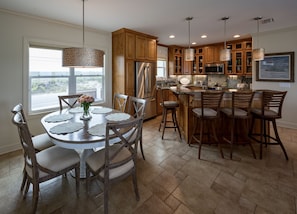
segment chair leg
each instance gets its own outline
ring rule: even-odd
[[[232,161],[233,150],[234,136],[235,123],[235,119],[232,119],[231,124],[231,133],[230,148],[230,158]]]
[[[33,213],[35,213],[37,209],[38,200],[39,196],[39,184],[34,181],[33,184],[33,201],[32,199],[33,207]]]
[[[164,137],[165,128],[167,125],[167,110],[168,109],[164,108],[164,120],[163,125],[162,138],[163,141]]]
[[[174,125],[177,129],[179,134],[180,140],[181,138],[181,134],[179,126],[177,121],[176,114],[176,109],[173,109],[175,110],[171,110],[173,111],[173,115],[171,116],[174,118],[172,118],[174,122]]]
[[[78,198],[79,196],[79,194],[80,190],[79,192],[80,186],[80,166],[78,165],[75,169],[76,184],[76,192]]]
[[[197,128],[198,121],[197,123],[197,120],[199,119],[194,116],[194,126],[192,135],[190,141],[188,143],[189,147],[193,139],[196,140],[195,137],[196,132]]]
[[[137,180],[136,170],[134,168],[134,171],[132,175],[132,179],[135,193],[136,197],[136,200],[139,201],[140,199],[139,193],[138,189]]]
[[[164,117],[165,119],[164,114],[165,116],[164,111],[165,111],[163,108],[162,113],[162,117],[159,127],[159,132],[161,129],[163,123],[164,126]]]
[[[277,141],[280,145],[282,149],[285,156],[286,160],[288,160],[288,156],[283,144],[282,143],[279,136],[277,129],[276,123],[274,119],[272,122],[274,131],[275,132],[275,136]]]
[[[144,155],[142,141],[143,141],[142,137],[142,133],[141,136],[139,143],[140,141],[140,147],[143,159],[144,160],[145,160],[145,156]]]
[[[246,137],[248,143],[250,147],[254,158],[256,159],[256,155],[250,139],[249,138],[248,133],[249,135],[248,127],[251,127],[249,125],[249,121],[247,120],[245,124],[244,130],[244,134]]]
[[[109,191],[108,193],[109,189],[109,185],[108,178],[103,179],[105,180],[104,183],[104,214],[108,214],[108,207],[109,195]]]
[[[24,168],[23,173],[23,178],[20,190],[23,191],[24,188],[27,182],[27,174]]]
[[[86,179],[85,177],[86,181],[86,191],[88,194],[89,190],[89,184],[90,176],[90,172],[87,165],[86,166]]]
[[[203,127],[204,122],[203,119],[200,119],[200,127],[199,142],[198,155],[198,159],[200,159],[201,154],[201,150],[203,138],[204,126]]]

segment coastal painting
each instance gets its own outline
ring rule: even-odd
[[[265,54],[264,60],[258,61],[256,63],[256,80],[259,81],[267,81],[288,82],[294,82],[294,52],[286,52],[282,53],[275,53]]]

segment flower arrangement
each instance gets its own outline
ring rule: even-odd
[[[94,98],[91,96],[87,95],[83,95],[79,97],[78,100],[78,101],[81,105],[82,108],[83,106],[83,117],[87,117],[86,118],[90,117],[89,112],[89,108],[91,104],[92,103],[94,102]]]

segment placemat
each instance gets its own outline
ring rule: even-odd
[[[46,118],[45,117],[45,122],[59,122],[69,120],[73,118],[73,115],[67,114],[61,114],[57,115],[53,115]]]
[[[97,107],[91,111],[93,112],[91,113],[98,114],[103,114],[107,113],[112,112],[112,109],[111,108],[103,107],[98,107],[100,108]]]
[[[105,136],[106,132],[106,123],[102,124],[98,124],[90,128],[88,131],[89,134],[99,136]],[[109,130],[109,135],[111,135],[115,133],[111,130]]]
[[[82,113],[83,112],[83,108],[81,107],[77,107],[73,108],[70,108],[69,111],[71,113]]]
[[[65,134],[74,132],[79,130],[83,128],[84,126],[84,124],[79,122],[73,122],[75,123],[69,122],[61,124],[60,124],[53,127],[49,130],[51,133],[56,134]]]
[[[129,119],[129,118],[132,116],[126,113],[112,113],[114,114],[110,114],[105,117],[107,120],[114,121],[120,121]]]

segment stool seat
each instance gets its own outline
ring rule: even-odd
[[[267,145],[280,145],[281,148],[285,156],[286,160],[288,160],[288,156],[284,146],[279,136],[276,124],[276,119],[280,119],[282,116],[282,108],[283,104],[287,91],[262,90],[258,90],[261,94],[261,108],[253,108],[251,111],[252,117],[252,121],[251,126],[249,131],[249,135],[250,139],[254,140],[255,142],[260,143],[260,159],[262,159],[262,151],[263,143],[267,148]],[[256,119],[260,120],[261,125],[260,128],[260,132],[254,131],[255,121]],[[273,127],[274,136],[270,134],[269,126],[269,122],[271,122]]]
[[[176,115],[176,111],[179,106],[179,105],[178,101],[170,100],[166,100],[166,98],[165,93],[170,90],[165,88],[163,89],[161,89],[161,98],[162,102],[160,104],[162,107],[162,119],[159,126],[159,131],[160,131],[162,126],[163,126],[162,133],[162,139],[164,139],[164,135],[166,127],[167,128],[172,128],[176,131],[177,128],[179,134],[180,140],[181,138],[181,134],[177,119]],[[171,112],[171,120],[168,120],[168,115],[167,117],[168,112]]]

